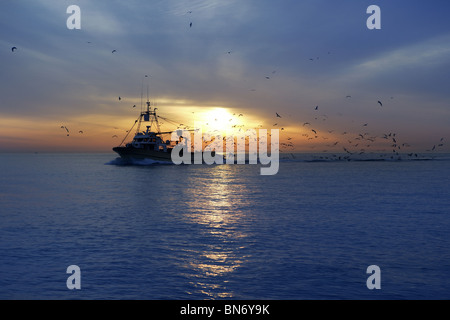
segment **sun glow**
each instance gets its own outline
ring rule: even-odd
[[[214,108],[203,115],[201,119],[201,125],[209,130],[218,131],[225,131],[230,129],[234,127],[238,121],[238,117],[234,114],[234,115],[229,112],[224,108]]]

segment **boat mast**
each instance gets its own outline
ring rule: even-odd
[[[147,106],[147,110],[143,112],[141,112],[141,114],[139,118],[139,122],[136,133],[139,133],[141,124],[142,121],[146,122],[150,122],[149,128],[149,132],[150,131],[154,123],[158,134],[162,133],[161,132],[160,127],[156,113],[157,108],[151,109],[151,103],[152,102],[148,101],[146,102]]]

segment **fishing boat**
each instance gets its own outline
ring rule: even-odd
[[[124,143],[129,135],[127,134],[119,146],[113,148],[113,150],[126,160],[135,160],[149,159],[157,161],[172,162],[171,154],[175,146],[182,141],[183,137],[180,137],[179,141],[164,140],[163,135],[171,134],[173,132],[161,132],[158,120],[159,117],[156,113],[157,108],[151,108],[151,103],[147,100],[147,111],[141,111],[139,116],[128,133],[132,132],[134,126],[137,124],[135,135],[132,141],[125,144]],[[146,126],[146,130],[141,130],[143,123],[149,123]],[[191,153],[192,161],[195,157],[195,153]],[[216,153],[213,151],[212,156]],[[190,132],[194,130],[186,130]]]

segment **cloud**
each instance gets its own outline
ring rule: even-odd
[[[131,106],[139,102],[148,84],[151,100],[161,100],[162,109],[176,115],[177,110],[204,109],[211,107],[231,108],[270,122],[275,109],[289,115],[285,120],[294,123],[313,115],[310,109],[319,103],[326,112],[349,114],[361,117],[375,117],[371,108],[374,99],[395,97],[395,113],[376,114],[380,122],[388,115],[400,125],[403,121],[401,114],[413,109],[417,118],[426,115],[430,122],[446,117],[449,77],[446,71],[449,67],[450,35],[443,32],[448,23],[443,17],[444,5],[421,4],[418,9],[410,5],[408,15],[404,11],[406,3],[381,2],[383,22],[382,31],[368,31],[365,25],[367,3],[319,1],[210,1],[204,0],[186,1],[170,0],[148,1],[74,1],[40,0],[36,1],[7,1],[0,15],[0,27],[6,31],[0,42],[0,58],[2,62],[0,108],[0,114],[15,123],[12,119],[45,119],[95,123],[103,124],[102,115],[116,119],[136,116]],[[80,5],[82,30],[67,30],[66,25],[66,8],[72,4]],[[428,13],[417,25],[408,23],[409,19],[419,19],[423,13]],[[12,54],[10,47],[17,44],[18,50]],[[344,99],[349,93],[354,97],[351,101]],[[119,103],[117,96],[124,97]]]

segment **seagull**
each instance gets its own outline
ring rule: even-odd
[[[192,22],[190,22],[190,27],[192,27]]]
[[[381,101],[378,101],[378,104],[380,104],[380,106],[384,106],[383,105]]]
[[[278,118],[282,118],[281,117],[277,112],[276,115]]]
[[[11,48],[11,50],[13,53],[16,49],[17,51],[17,46],[16,48],[15,46]]]
[[[113,135],[112,138],[118,138],[118,136],[117,135]]]
[[[114,53],[118,51],[114,49],[113,51],[112,49],[112,53]]]
[[[317,107],[316,105],[315,110],[318,110],[318,106]]]
[[[83,134],[83,131],[80,130],[79,133],[82,134]]]
[[[137,107],[135,106],[137,105],[133,105],[133,108]]]
[[[316,135],[317,133],[317,131],[313,129],[311,131],[315,133]]]
[[[351,95],[347,95],[346,98],[351,98]]]
[[[269,79],[271,78],[267,76],[264,78]]]
[[[61,128],[65,129],[67,132],[67,136],[69,136],[69,131],[67,127],[65,126],[61,126]]]

